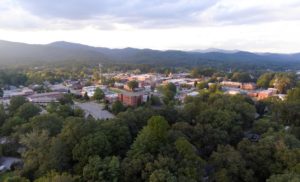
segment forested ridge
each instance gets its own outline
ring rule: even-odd
[[[300,69],[300,53],[290,54],[262,53],[253,53],[244,51],[226,52],[218,52],[216,49],[211,52],[188,51],[172,50],[162,51],[158,50],[129,48],[119,49],[112,49],[101,47],[94,47],[81,44],[66,42],[55,42],[43,45],[18,43],[5,41],[0,41],[0,65],[8,67],[25,66],[34,65],[38,66],[45,65],[49,66],[53,65],[62,65],[79,64],[92,65],[94,66],[100,63],[103,64],[142,64],[172,67],[191,67],[200,66],[227,69],[231,68],[236,69],[254,70],[258,69],[287,70],[295,70]]]

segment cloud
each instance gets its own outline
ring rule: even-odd
[[[242,0],[237,3],[236,1],[232,0],[228,0],[224,1],[219,1],[219,3],[210,10],[214,17],[214,22],[221,25],[228,24],[238,25],[247,24],[253,24],[269,22],[284,21],[295,21],[293,20],[299,21],[300,19],[299,8],[300,10],[300,2],[296,0],[266,0],[262,1],[258,0],[246,1],[248,0]]]
[[[106,24],[111,23],[129,24],[140,27],[166,27],[184,25],[194,23],[200,23],[198,16],[200,14],[216,4],[218,0],[155,0],[147,1],[149,0],[62,0],[51,0],[53,1],[45,0],[14,0],[17,4],[20,7],[32,14],[43,19],[62,20],[90,23]]]
[[[149,29],[164,28],[189,27],[203,27],[212,26],[235,25],[264,23],[266,22],[300,20],[300,13],[299,15],[300,3],[296,0],[239,0],[238,2],[235,0],[0,0],[0,28],[12,29],[16,28],[23,29],[80,29],[88,27],[92,27],[104,30],[110,30],[114,29],[120,25],[125,25],[141,29],[145,28]]]

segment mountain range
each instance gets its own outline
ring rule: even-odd
[[[217,49],[213,49],[189,51],[170,50],[164,51],[148,49],[125,48],[123,49],[113,49],[101,47],[96,47],[80,44],[61,41],[48,44],[29,44],[5,41],[0,41],[0,66],[5,65],[18,64],[23,65],[49,63],[55,63],[67,61],[81,62],[95,64],[101,63],[106,64],[121,64],[145,64],[171,66],[196,66],[200,65],[211,66],[228,66],[233,67],[239,65],[261,67],[267,68],[269,66],[274,66],[278,68],[293,69],[300,69],[300,53],[290,54],[264,53],[255,53],[237,50],[231,51]]]

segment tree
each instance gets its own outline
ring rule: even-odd
[[[150,101],[151,105],[157,106],[161,105],[161,101],[159,97],[154,95],[153,94],[150,98]]]
[[[97,132],[86,136],[82,138],[78,144],[73,148],[73,158],[79,162],[78,166],[80,170],[81,169],[82,169],[87,162],[88,164],[88,160],[89,156],[93,156],[97,155],[103,157],[104,157],[108,156],[111,152],[111,146],[106,136],[101,132]]]
[[[139,84],[136,80],[131,80],[133,81],[129,81],[127,84],[128,87],[132,90],[133,90],[138,87],[138,83]]]
[[[197,181],[203,176],[204,172],[204,164],[205,164],[204,160],[200,158],[197,154],[197,151],[195,147],[186,139],[182,137],[179,137],[175,142],[175,146],[178,153],[178,157],[179,161],[178,170],[179,181]]]
[[[133,143],[131,151],[129,151],[129,156],[133,156],[137,154],[137,155],[144,152],[148,152],[152,153],[160,149],[158,148],[163,145],[166,140],[167,132],[169,128],[169,124],[168,123],[163,117],[159,116],[154,116],[149,119],[147,126],[144,127],[137,137],[134,143]]]
[[[172,91],[172,92],[176,93],[177,92],[177,88],[175,84],[173,83],[169,83],[165,85],[164,88],[166,90]]]
[[[104,100],[105,95],[103,91],[99,88],[96,88],[95,93],[94,91],[93,99],[97,100],[98,101],[102,100],[103,98]]]
[[[85,92],[83,97],[84,99],[84,100],[88,101],[89,100],[89,96],[88,96],[87,92]]]
[[[65,118],[69,116],[74,116],[74,112],[73,108],[69,105],[59,105],[55,113],[59,115],[60,116],[64,117]]]
[[[19,117],[10,117],[12,118],[8,118],[4,123],[1,128],[1,134],[5,136],[6,136],[10,135],[13,131],[15,127],[23,124],[27,122],[23,119]]]
[[[4,96],[3,95],[4,93],[2,88],[0,86],[0,98]]]
[[[296,84],[296,78],[294,74],[282,73],[276,73],[271,83],[274,87],[275,88],[280,92],[278,93],[286,93],[288,89],[289,89],[295,86]]]
[[[59,101],[62,105],[69,104],[73,104],[73,102],[74,104],[73,99],[71,94],[64,94],[63,97],[60,98]]]
[[[26,120],[27,120],[32,117],[38,115],[41,110],[38,106],[32,103],[26,103],[24,104],[18,108],[16,113],[15,115]]]
[[[262,74],[258,79],[257,82],[257,86],[263,88],[268,88],[270,85],[272,78],[273,80],[274,74],[275,73],[266,73]]]
[[[167,122],[163,117],[159,116],[154,116],[149,119],[148,124],[140,132],[131,146],[131,148],[128,152],[127,157],[123,160],[122,165],[124,172],[124,177],[125,181],[136,181],[141,180],[145,181],[150,175],[153,171],[147,171],[146,166],[148,164],[150,165],[153,160],[155,159],[155,155],[167,144],[167,137],[169,126]]]
[[[231,78],[232,81],[245,82],[251,82],[252,80],[249,74],[245,72],[235,72]]]
[[[172,100],[173,100],[176,94],[177,90],[177,89],[176,85],[172,83],[167,83],[169,84],[164,85],[162,89],[162,94],[163,92],[164,97],[163,99],[165,104],[167,104]]]
[[[156,170],[150,175],[149,182],[172,182],[177,181],[176,177],[171,173],[170,172],[170,171],[162,169],[157,169],[159,170]]]
[[[6,178],[5,177],[4,182],[31,182],[27,179],[19,176],[10,176]]]
[[[14,114],[17,110],[19,107],[27,102],[28,102],[25,97],[21,96],[15,96],[11,98],[10,101],[9,110],[10,114]]]
[[[130,145],[132,141],[133,140],[128,126],[125,122],[113,120],[109,120],[107,121],[102,121],[99,127],[99,131],[103,132],[107,138],[111,145],[111,151],[113,155],[120,156],[125,156],[126,153],[130,147]]]
[[[98,156],[94,156],[89,158],[89,162],[88,163],[83,169],[83,177],[84,181],[89,182],[99,181],[108,182],[115,182],[119,181],[120,175],[120,163],[118,158],[114,156],[110,157],[105,157],[107,158],[102,159]]]
[[[0,105],[0,128],[2,126],[7,118],[8,117],[6,113],[3,105],[1,103]]]
[[[56,172],[52,171],[50,172],[46,175],[35,180],[34,182],[73,182],[77,181],[78,177],[75,176],[75,177],[67,173],[64,173],[60,174]]]
[[[299,182],[300,180],[300,174],[294,173],[286,173],[282,174],[276,174],[272,175],[269,179],[265,180],[268,182]]]
[[[164,92],[164,96],[163,100],[165,104],[171,103],[169,102],[172,101],[174,98],[176,94],[177,93],[170,91],[172,90],[165,90]]]
[[[197,88],[200,90],[206,88],[208,88],[208,83],[203,81],[204,82],[201,82],[197,84]]]
[[[251,170],[247,170],[246,167],[246,162],[242,157],[238,151],[236,151],[233,147],[226,145],[228,146],[219,146],[217,151],[212,154],[210,158],[210,163],[214,166],[215,170],[215,171],[212,175],[213,182],[214,181],[227,182],[234,181],[253,181],[252,177],[253,175],[253,171]]]
[[[196,87],[198,83],[197,81],[194,81],[194,87]]]
[[[123,102],[121,102],[118,100],[112,104],[112,112],[115,114],[117,114],[125,110],[125,108],[123,104],[121,103]]]
[[[96,128],[97,128],[96,123],[93,121],[87,121],[82,118],[68,117],[70,118],[65,119],[64,123],[63,128],[60,133],[56,137],[52,139],[51,146],[48,152],[49,154],[49,164],[53,170],[54,169],[60,172],[71,170],[73,170],[73,165],[74,167],[75,162],[73,159],[73,151],[74,147],[80,143],[82,139],[83,138],[89,135],[94,133]]]
[[[287,94],[287,101],[293,102],[295,101],[300,103],[300,88],[296,88],[289,90]]]
[[[41,176],[45,174],[49,168],[48,164],[49,160],[48,151],[49,151],[50,139],[47,131],[45,130],[33,130],[33,131],[22,136],[21,135],[20,143],[26,147],[26,152],[22,153],[22,157],[24,162],[24,165],[22,170],[22,174],[30,179],[33,179]]]
[[[45,114],[37,116],[36,116],[32,118],[31,117],[30,124],[33,129],[42,130],[47,130],[50,136],[55,136],[60,133],[61,130],[63,126],[63,119],[56,114]]]
[[[300,141],[296,139],[293,135],[281,132],[270,132],[264,134],[262,138],[257,142],[252,142],[246,139],[241,141],[238,145],[238,149],[243,158],[247,161],[247,166],[253,170],[256,181],[264,181],[269,178],[273,174],[279,174],[289,170],[293,170],[297,165],[300,161],[299,155],[299,151]]]
[[[220,85],[216,84],[217,83],[212,83],[209,87],[209,91],[213,93],[214,93],[220,90]]]

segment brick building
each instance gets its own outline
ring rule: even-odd
[[[244,83],[241,85],[241,89],[246,90],[255,90],[256,88],[256,84],[254,83]]]
[[[129,106],[137,106],[142,103],[143,97],[143,93],[141,92],[129,92],[123,91],[123,92],[118,94],[118,100],[122,102],[124,105]]]
[[[264,91],[259,92],[257,97],[259,101],[260,100],[263,100],[268,98],[272,96],[273,96],[273,95],[272,91],[266,90]]]

